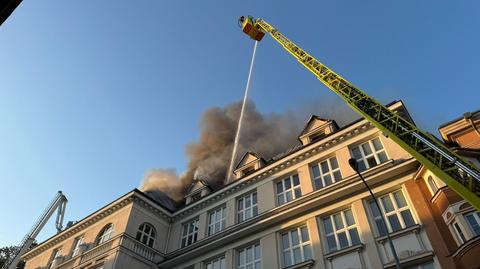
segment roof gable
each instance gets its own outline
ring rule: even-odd
[[[318,128],[319,127],[331,122],[331,120],[324,119],[319,117],[315,115],[312,115],[306,124],[303,130],[300,135],[301,136],[309,132]]]
[[[263,160],[262,158],[258,157],[255,153],[251,152],[246,152],[240,161],[235,168],[235,170],[241,167],[258,160]]]

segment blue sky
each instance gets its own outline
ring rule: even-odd
[[[2,220],[0,224],[0,246],[18,243],[58,189],[63,190],[69,199],[66,220],[78,220],[137,186],[147,170],[158,167],[184,170],[187,162],[183,145],[198,139],[200,114],[211,106],[223,106],[242,98],[253,44],[237,27],[237,16],[248,14],[264,18],[311,54],[383,103],[402,98],[420,128],[435,132],[438,125],[460,116],[465,112],[479,109],[478,74],[479,53],[480,5],[477,1],[299,1],[158,1],[94,0],[76,1],[45,0],[23,2],[9,19],[0,27],[0,175]],[[297,111],[313,101],[332,98],[332,94],[268,36],[259,46],[250,97],[263,113]],[[54,232],[52,222],[38,239],[43,240]]]

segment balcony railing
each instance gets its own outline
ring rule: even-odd
[[[155,263],[161,261],[163,255],[159,252],[154,249],[147,246],[139,242],[134,238],[128,235],[123,233],[118,235],[103,243],[99,245],[85,251],[85,252],[75,256],[76,257],[64,257],[62,262],[52,268],[57,269],[70,269],[77,268],[85,263],[102,255],[115,248],[121,247],[126,249],[136,254],[151,263]]]

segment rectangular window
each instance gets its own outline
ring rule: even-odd
[[[327,217],[323,218],[323,223],[325,231],[327,242],[328,252],[332,252],[355,245],[360,244],[360,240],[352,210],[348,209],[332,215]]]
[[[205,262],[205,269],[224,269],[226,268],[225,263],[225,257],[223,256]]]
[[[82,236],[76,238],[74,243],[72,253],[72,257],[74,257],[79,254],[80,247],[83,243],[84,241],[84,237]]]
[[[408,206],[405,198],[401,190],[399,190],[378,198],[380,209],[386,220],[387,227],[389,232],[393,232],[415,225],[415,222]],[[377,208],[375,203],[373,200],[369,202],[370,206],[379,234],[382,236],[386,234],[380,213]]]
[[[457,222],[456,221],[452,223],[453,227],[455,231],[456,236],[460,243],[460,245],[464,243],[466,240],[465,236],[462,230]]]
[[[340,181],[342,178],[336,157],[332,157],[317,164],[312,166],[312,170],[313,178],[315,189],[319,189],[327,186],[333,183]]]
[[[238,250],[237,251],[237,255],[236,259],[237,269],[261,269],[261,251],[259,242],[254,244]]]
[[[208,235],[211,235],[216,233],[224,229],[226,225],[226,207],[225,205],[221,207],[209,212],[209,218]]]
[[[381,163],[386,162],[388,158],[381,142],[378,137],[374,139],[361,144],[355,147],[351,148],[351,152],[353,156],[356,160],[358,164],[359,171],[364,171]]]
[[[241,222],[257,215],[258,214],[257,197],[257,192],[253,192],[242,197],[237,200],[237,222]]]
[[[465,218],[467,221],[474,236],[480,235],[480,212],[473,212],[468,214],[467,215],[466,213]]]
[[[283,204],[291,201],[294,199],[301,197],[301,190],[300,185],[299,178],[297,174],[295,174],[276,183],[276,187],[277,201],[278,205],[282,205]]]
[[[197,241],[198,225],[198,218],[183,224],[183,229],[181,241],[181,247],[185,247],[190,245],[196,242]]]
[[[58,249],[54,249],[51,256],[50,261],[48,265],[48,267],[49,269],[53,267],[52,266],[54,262],[54,260],[58,257],[60,257],[61,249],[62,248],[56,248]]]
[[[287,267],[296,264],[312,259],[312,253],[311,244],[308,231],[307,226],[302,226],[281,234],[282,246],[282,257],[283,267]]]

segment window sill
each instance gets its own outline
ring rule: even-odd
[[[283,269],[297,269],[308,268],[312,268],[315,262],[313,259],[311,259],[300,263],[286,267],[283,267]]]
[[[351,252],[355,252],[355,251],[359,252],[364,248],[364,244],[360,243],[360,244],[355,245],[339,250],[329,253],[323,256],[328,260],[332,260],[338,256],[341,256],[347,254]]]
[[[392,239],[397,238],[406,234],[413,232],[417,232],[421,229],[421,225],[417,224],[406,228],[389,234]],[[379,243],[383,243],[388,240],[387,236],[385,235],[383,236],[377,237],[376,240]]]

